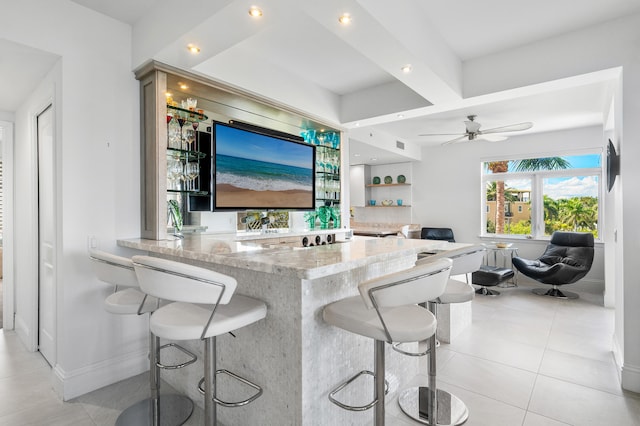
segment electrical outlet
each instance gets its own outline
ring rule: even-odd
[[[87,238],[87,242],[88,248],[93,249],[99,248],[98,247],[98,239],[94,236],[90,236]]]

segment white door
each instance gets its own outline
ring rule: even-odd
[[[38,345],[40,351],[50,365],[55,365],[55,258],[54,244],[55,240],[55,203],[54,190],[55,186],[54,161],[54,147],[53,108],[49,105],[37,118],[38,168],[38,221],[39,251],[38,328]]]

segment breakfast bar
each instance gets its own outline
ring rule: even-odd
[[[394,238],[345,237],[339,234],[335,243],[311,247],[304,247],[291,241],[298,239],[275,236],[269,238],[253,239],[240,235],[193,234],[177,240],[126,239],[117,241],[119,245],[160,257],[205,267],[235,277],[238,282],[237,292],[263,300],[267,305],[267,315],[265,320],[240,330],[234,335],[221,336],[217,357],[219,368],[242,370],[244,376],[263,387],[264,395],[242,409],[220,408],[218,415],[222,424],[307,425],[322,425],[337,424],[363,425],[371,423],[371,413],[345,411],[332,404],[326,396],[337,384],[358,371],[373,368],[373,353],[370,340],[329,326],[323,322],[321,314],[324,306],[333,301],[358,294],[357,285],[363,281],[411,267],[420,253],[455,249],[465,245],[438,241]],[[398,354],[387,345],[387,377],[390,399],[418,372],[418,359]],[[196,389],[202,365],[177,371],[163,372],[163,379],[202,407],[202,398]],[[366,403],[371,399],[373,382],[353,386],[344,391],[340,398],[354,404]],[[244,395],[245,389],[221,381],[218,392],[231,392],[230,398]],[[203,350],[200,342],[181,342],[201,356]]]

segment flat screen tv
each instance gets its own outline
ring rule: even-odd
[[[620,171],[620,160],[619,156],[616,152],[615,147],[609,138],[607,150],[607,171],[607,179],[608,191],[611,192],[616,178]]]
[[[213,142],[214,183],[213,188],[213,210],[239,211],[244,210],[315,210],[315,146],[299,141],[296,136],[251,126],[214,122],[212,130]]]

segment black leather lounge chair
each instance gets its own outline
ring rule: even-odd
[[[538,259],[530,260],[519,257],[513,257],[513,264],[521,273],[542,283],[553,286],[549,290],[542,288],[533,290],[534,294],[571,299],[578,298],[577,294],[569,292],[562,292],[558,286],[574,283],[584,277],[589,271],[592,265],[594,254],[594,239],[592,233],[563,232],[557,231],[552,234],[550,242],[545,251]]]

